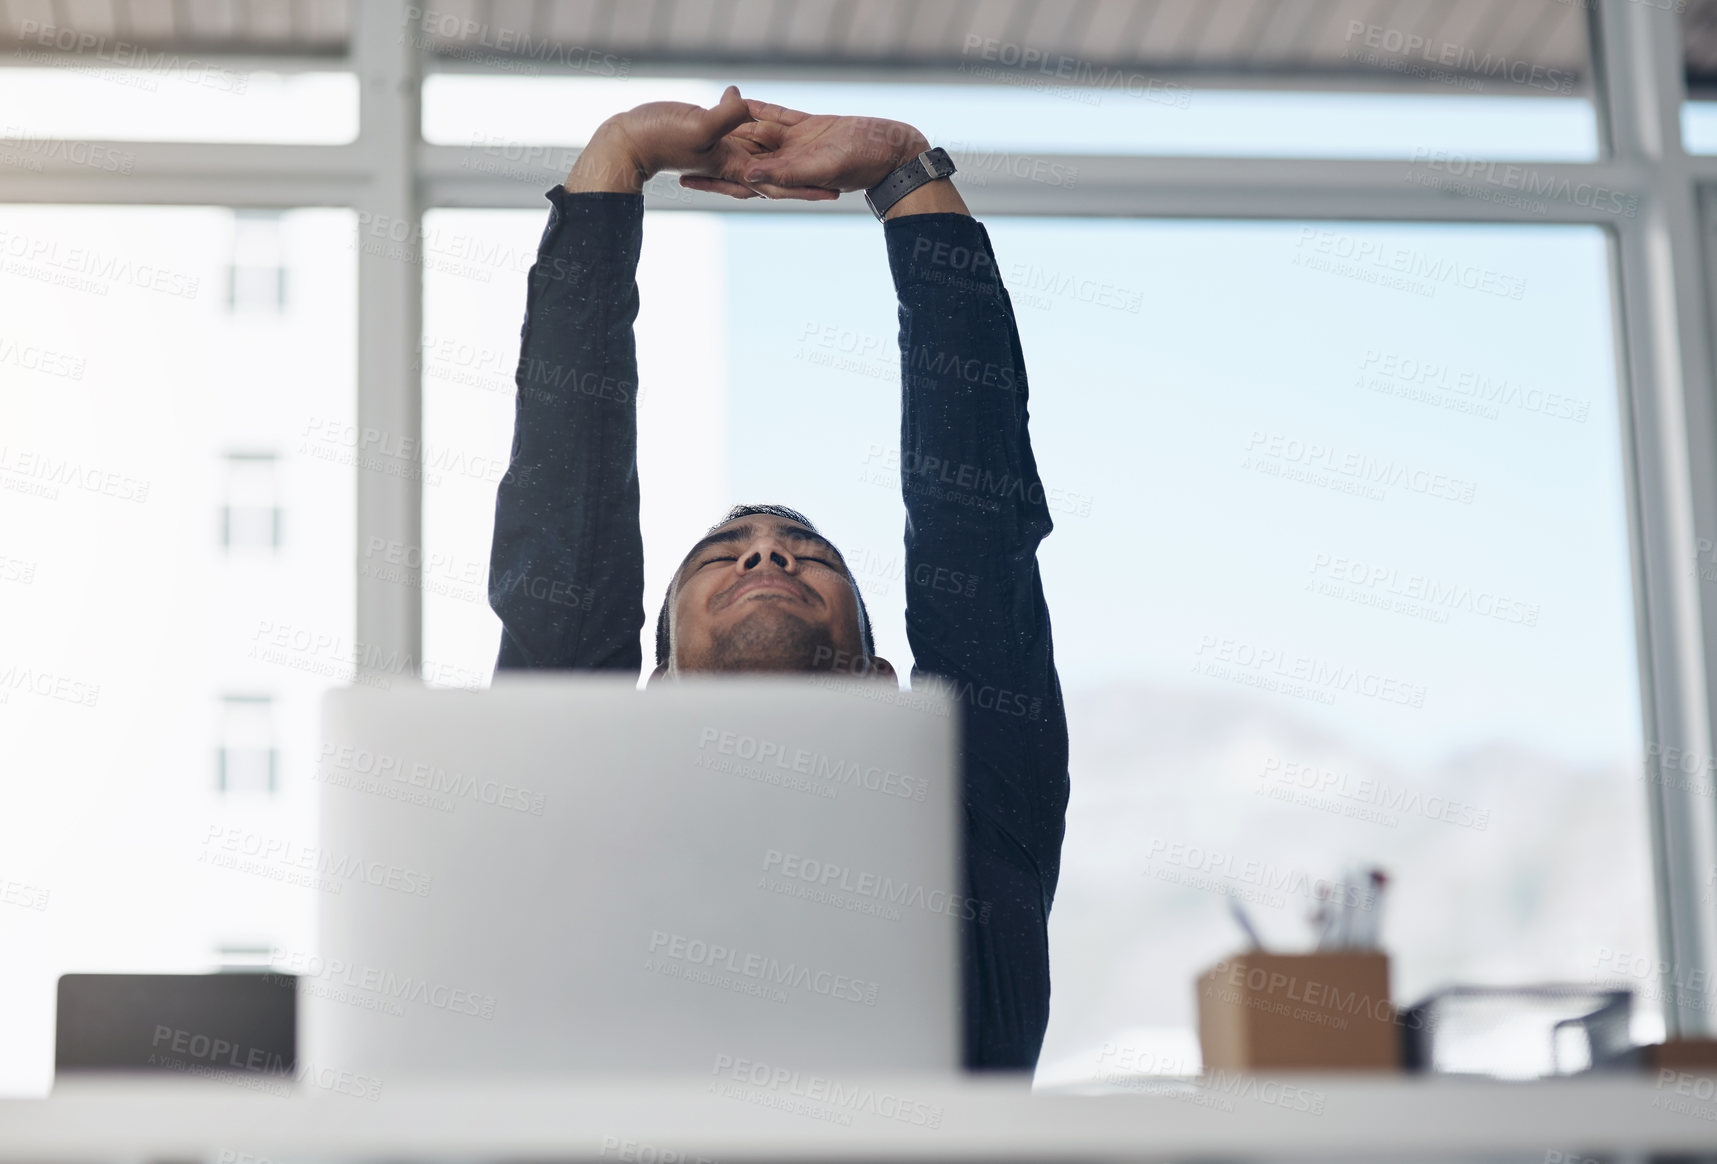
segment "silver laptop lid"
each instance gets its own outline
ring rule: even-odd
[[[376,1077],[434,1072],[643,1070],[709,1072],[726,1057],[789,1070],[949,1070],[959,1065],[959,924],[971,913],[958,858],[956,712],[943,696],[900,692],[884,681],[706,678],[637,691],[628,679],[503,675],[489,692],[346,689],[326,697],[320,758],[319,949],[299,970],[304,1058],[324,1068]]]

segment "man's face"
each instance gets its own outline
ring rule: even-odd
[[[671,671],[800,671],[832,669],[835,660],[861,659],[864,652],[857,595],[842,559],[830,544],[800,523],[761,513],[725,523],[695,545],[678,572],[671,607]]]

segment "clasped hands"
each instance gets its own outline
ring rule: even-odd
[[[741,97],[737,87],[729,86],[713,109],[680,102],[650,102],[610,118],[599,127],[564,183],[569,191],[640,192],[644,183],[661,172],[679,171],[682,187],[743,198],[759,197],[830,201],[843,192],[867,189],[930,146],[922,133],[906,123],[866,117],[815,115]]]

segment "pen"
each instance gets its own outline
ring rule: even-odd
[[[1384,895],[1388,882],[1387,874],[1381,869],[1374,867],[1367,871],[1367,886],[1364,901],[1366,915],[1363,921],[1363,940],[1354,943],[1370,950],[1380,948],[1381,930],[1381,918]]]
[[[1334,908],[1330,898],[1330,887],[1327,882],[1317,885],[1315,892],[1318,903],[1310,918],[1315,928],[1316,949],[1329,949],[1335,923]]]
[[[1248,915],[1237,894],[1230,890],[1228,897],[1228,902],[1230,913],[1245,933],[1254,950],[1263,950],[1263,944],[1259,935]]]

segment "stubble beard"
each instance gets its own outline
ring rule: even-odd
[[[768,603],[763,604],[726,630],[713,636],[708,665],[710,670],[748,672],[803,672],[825,669],[836,655],[832,632],[827,626],[811,623]]]

